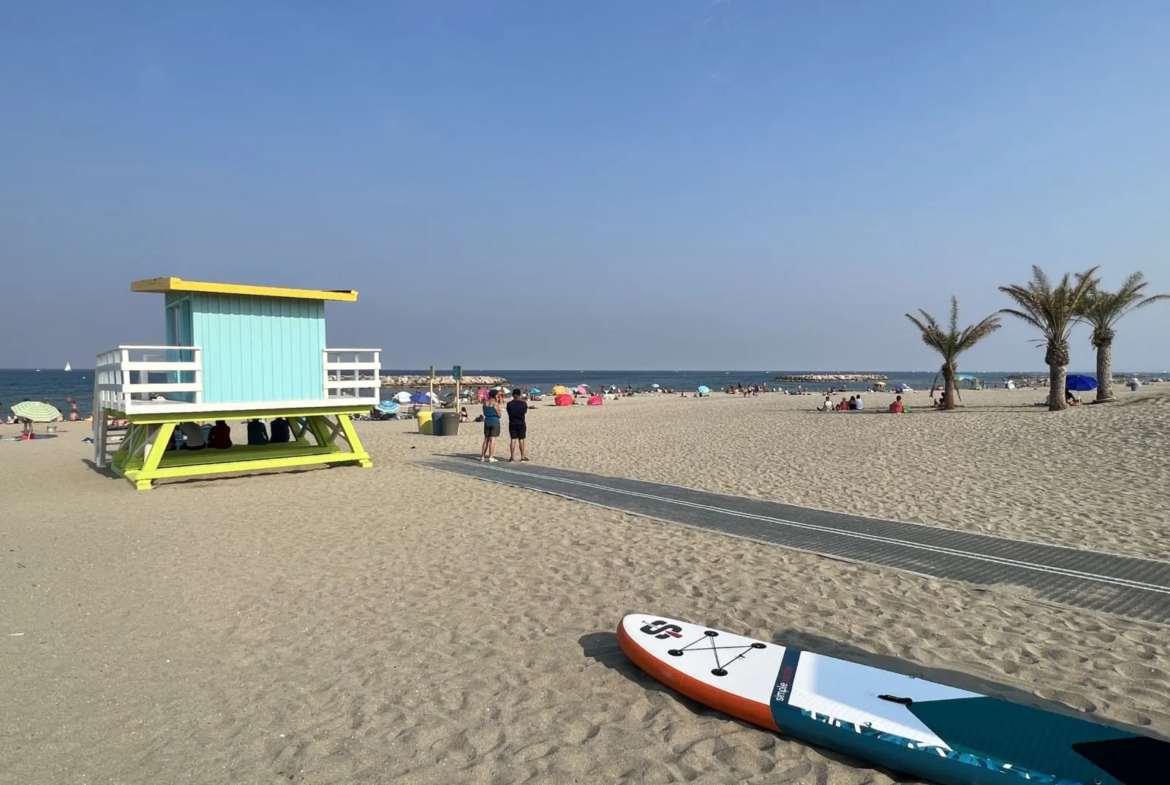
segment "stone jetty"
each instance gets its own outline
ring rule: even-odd
[[[382,375],[381,380],[381,386],[395,388],[427,388],[430,382],[429,377],[425,375],[416,375],[398,376]],[[465,375],[460,383],[464,388],[471,387],[481,387],[510,386],[509,380],[503,377],[487,376],[471,376]],[[452,387],[456,384],[452,375],[436,375],[434,382],[436,386]]]
[[[890,379],[886,375],[877,374],[844,373],[846,374],[807,374],[780,376],[774,377],[773,381],[778,382],[819,383],[842,382],[885,382]]]

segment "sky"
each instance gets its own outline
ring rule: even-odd
[[[0,38],[0,367],[92,366],[94,354],[117,345],[164,342],[162,297],[129,292],[130,281],[161,276],[294,287],[358,289],[359,301],[328,305],[329,345],[382,347],[385,368],[678,369],[936,369],[938,362],[903,314],[922,308],[944,318],[953,294],[971,323],[1009,304],[996,286],[1027,281],[1034,263],[1054,275],[1100,265],[1106,288],[1141,269],[1155,294],[1170,288],[1170,2],[783,2],[779,0],[645,0],[422,2],[65,2],[8,4]],[[1170,303],[1134,313],[1121,322],[1114,354],[1118,370],[1170,369]],[[984,370],[1040,369],[1043,355],[1027,326],[1006,320],[1004,328],[962,358],[962,367]],[[1072,367],[1093,368],[1092,349],[1083,326],[1072,337]]]

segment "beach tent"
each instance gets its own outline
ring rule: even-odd
[[[966,374],[957,374],[956,379],[960,387],[962,387],[964,383],[970,385],[970,389],[982,389],[982,384],[981,379],[972,375]]]
[[[401,404],[407,404],[411,402],[411,393],[405,391],[401,391],[394,396],[393,400]]]
[[[561,393],[556,396],[554,401],[556,406],[569,406],[573,405],[573,400],[572,396],[566,393]]]
[[[601,406],[603,402],[602,396],[598,394],[594,394],[588,399],[587,404],[589,406]]]

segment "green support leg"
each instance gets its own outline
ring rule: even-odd
[[[365,450],[357,434],[349,415],[343,414],[337,416],[343,433],[360,467],[367,468],[372,467],[372,462],[368,454]]]

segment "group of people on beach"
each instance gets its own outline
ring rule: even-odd
[[[864,410],[864,404],[860,394],[851,395],[848,399],[842,397],[839,403],[834,403],[830,394],[827,392],[822,406],[818,407],[816,411],[841,411]],[[902,396],[898,396],[899,402]]]
[[[174,439],[167,445],[166,450],[183,450],[196,451],[206,449],[230,449],[233,445],[230,426],[223,420],[216,420],[214,425],[209,427],[197,422],[181,422],[176,427],[177,433],[182,437],[180,442]],[[287,419],[280,417],[272,420],[270,424],[261,419],[253,419],[247,422],[247,444],[251,446],[290,442],[292,438],[291,427]]]
[[[483,402],[484,439],[481,447],[480,462],[497,462],[495,455],[497,441],[501,433],[502,413],[507,413],[510,442],[510,453],[509,462],[515,461],[518,449],[521,462],[529,462],[526,447],[528,402],[524,400],[524,392],[519,388],[512,390],[512,399],[504,406],[505,394],[503,389],[493,391]]]
[[[79,412],[78,405],[71,396],[66,396],[66,405],[69,410],[68,414],[60,414],[56,417],[55,422],[78,421],[82,419]],[[11,413],[6,419],[0,414],[0,424],[28,424],[28,421]],[[41,401],[46,404],[52,405],[50,398]],[[3,412],[4,406],[3,402],[0,402],[0,413]],[[27,402],[32,399],[23,397],[22,402]]]
[[[35,439],[34,423],[30,419],[18,416],[14,413],[5,418],[0,413],[0,425],[21,425],[22,429],[21,434],[21,439]],[[65,400],[69,408],[68,421],[81,421],[77,403],[69,395]],[[66,421],[66,415],[60,413],[52,422],[61,423]],[[43,399],[44,404],[53,405],[49,399]],[[4,404],[0,401],[0,412],[3,412]],[[21,402],[29,402],[30,398],[23,398]]]
[[[851,395],[848,399],[842,397],[839,403],[834,403],[830,393],[826,393],[823,404],[816,409],[821,412],[844,411],[864,411],[864,402],[860,394]],[[903,403],[902,395],[898,394],[887,410],[892,413],[903,413],[907,411]]]

